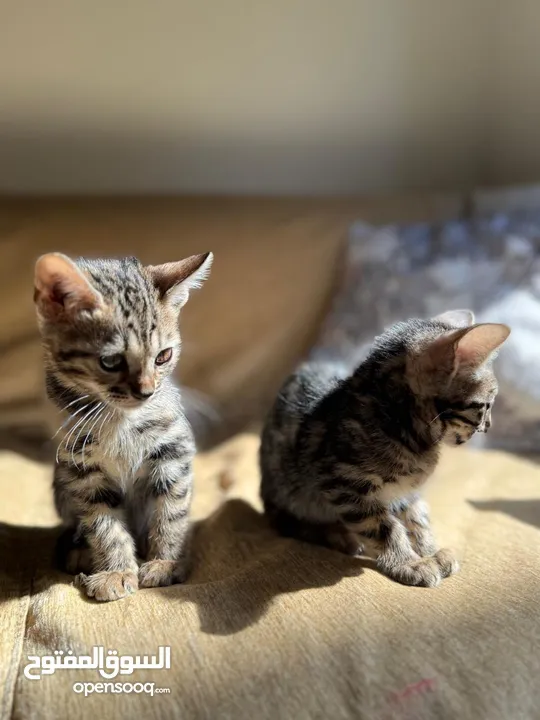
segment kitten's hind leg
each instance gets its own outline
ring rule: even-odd
[[[285,537],[294,538],[315,544],[323,544],[325,537],[322,526],[313,525],[297,517],[288,511],[265,499],[264,504],[265,513],[270,523],[279,534]]]
[[[274,528],[285,537],[290,537],[313,544],[321,545],[348,555],[355,556],[360,555],[363,550],[357,534],[350,532],[342,523],[326,524],[316,524],[298,518],[287,511],[277,507],[272,503],[265,501],[265,512]]]
[[[55,559],[57,567],[68,574],[74,575],[81,573],[89,574],[92,570],[92,557],[90,548],[85,540],[75,528],[70,527],[64,529],[57,542],[55,555]]]
[[[333,525],[325,526],[325,544],[332,549],[337,550],[347,555],[355,557],[361,556],[365,551],[365,544],[359,534],[351,531],[339,522]]]

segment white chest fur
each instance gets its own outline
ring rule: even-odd
[[[158,430],[147,429],[142,433],[137,429],[137,425],[129,418],[122,417],[115,420],[105,427],[100,437],[99,445],[95,449],[92,460],[98,463],[111,480],[115,481],[123,486],[126,491],[136,479],[146,475],[148,471],[146,459],[151,452],[160,442],[160,434]]]

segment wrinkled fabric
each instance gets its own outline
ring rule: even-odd
[[[275,536],[261,514],[258,500],[257,435],[242,435],[196,459],[194,572],[186,585],[140,591],[128,599],[106,605],[89,602],[71,585],[71,577],[53,570],[52,555],[58,529],[50,488],[52,468],[5,449],[18,447],[9,431],[21,429],[20,450],[35,449],[40,438],[42,370],[32,300],[32,264],[38,254],[55,249],[74,254],[137,254],[146,262],[161,262],[211,248],[217,256],[210,281],[188,304],[182,322],[185,349],[180,368],[183,381],[215,400],[225,432],[259,416],[290,369],[314,339],[336,283],[343,236],[354,217],[382,223],[392,218],[441,220],[462,213],[463,198],[422,197],[367,201],[220,199],[3,200],[0,204],[0,581],[0,720],[99,718],[258,719],[463,720],[535,720],[539,717],[540,633],[539,624],[540,470],[536,464],[499,452],[449,449],[427,490],[439,542],[457,548],[463,570],[434,590],[398,586],[365,564],[330,551]],[[83,696],[73,691],[73,684],[103,680],[94,670],[60,671],[35,682],[23,676],[28,655],[49,655],[58,649],[86,655],[96,644],[125,655],[154,655],[161,644],[171,647],[171,670],[137,670],[128,679],[170,689],[170,694]],[[353,319],[362,328],[377,311],[370,293],[367,304]]]
[[[350,718],[504,720],[510,718],[537,719],[540,702],[540,616],[537,609],[540,592],[540,468],[534,463],[496,452],[449,449],[428,488],[438,540],[457,549],[463,570],[434,589],[403,587],[387,579],[365,563],[325,549],[276,536],[261,514],[258,499],[257,436],[241,436],[197,459],[194,510],[197,518],[194,573],[185,585],[139,591],[130,598],[104,605],[87,601],[70,583],[70,577],[51,569],[52,548],[58,532],[49,492],[50,468],[5,452],[0,458],[0,656],[1,718],[52,718],[230,718]],[[125,655],[155,655],[159,645],[171,646],[171,670],[136,670],[127,680],[171,689],[171,694],[83,696],[73,691],[73,683],[102,681],[94,670],[60,671],[34,682],[22,674],[28,655],[42,655],[70,648],[77,654],[89,654],[95,644]]]

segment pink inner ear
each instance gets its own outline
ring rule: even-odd
[[[511,331],[507,326],[500,324],[482,324],[471,328],[459,341],[456,348],[456,359],[459,364],[474,366],[478,366],[485,362],[492,353],[505,341]]]
[[[42,257],[37,261],[35,272],[36,301],[60,308],[75,310],[91,309],[96,307],[100,301],[99,295],[90,285],[88,281],[70,259],[62,255],[52,253]]]
[[[162,296],[164,296],[172,289],[185,281],[189,283],[189,279],[194,276],[208,258],[210,252],[197,255],[191,256],[182,260],[155,266],[147,266],[146,269]],[[191,283],[191,287],[196,286],[196,279],[195,284]]]
[[[65,299],[67,293],[63,287],[61,278],[59,278],[55,281],[51,282],[46,291],[47,297],[51,302],[54,302],[63,306]]]
[[[444,371],[449,373],[453,372],[455,364],[455,349],[457,340],[467,330],[459,329],[448,333],[438,338],[429,345],[422,355],[422,365],[425,371]]]

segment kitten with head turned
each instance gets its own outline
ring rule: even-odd
[[[47,396],[57,407],[58,444],[53,484],[55,503],[66,529],[59,546],[65,569],[77,575],[76,584],[97,601],[109,601],[124,597],[140,587],[155,587],[184,581],[189,570],[189,514],[192,492],[192,461],[195,451],[194,437],[183,411],[181,396],[171,376],[180,354],[179,311],[188,299],[191,290],[201,285],[208,275],[213,256],[209,253],[158,266],[142,266],[136,258],[98,260],[74,259],[53,252],[38,259],[35,269],[35,301],[44,354]]]
[[[452,311],[429,320],[415,319],[398,323],[376,338],[366,359],[350,375],[331,364],[305,364],[287,380],[274,404],[263,430],[260,454],[262,501],[272,523],[284,534],[325,545],[353,555],[367,555],[376,559],[379,569],[390,578],[408,585],[433,587],[458,570],[458,563],[451,551],[437,549],[430,527],[429,511],[419,492],[437,465],[442,442],[462,445],[477,432],[487,432],[491,423],[491,412],[498,388],[492,365],[498,350],[511,331],[503,324],[475,324],[471,311]]]

